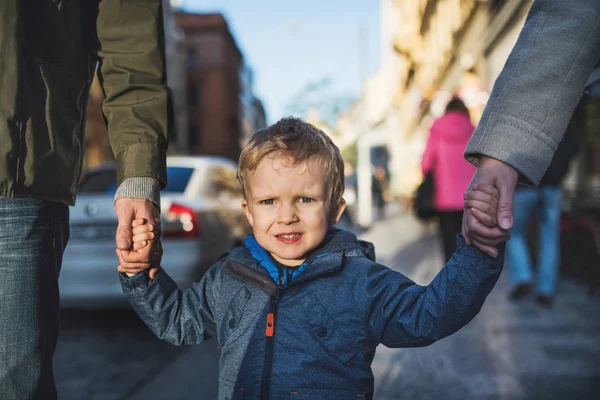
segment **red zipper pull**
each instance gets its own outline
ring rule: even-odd
[[[274,313],[270,312],[272,313],[268,313],[267,317],[266,328],[266,336],[269,337],[273,337],[274,333],[274,325],[275,317]]]

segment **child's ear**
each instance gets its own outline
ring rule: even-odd
[[[339,220],[342,214],[346,207],[346,202],[342,197],[339,202],[337,206],[337,210],[333,211],[332,213],[332,217],[334,217],[332,221],[332,225],[336,224]]]
[[[248,203],[246,199],[243,199],[241,203],[242,210],[243,210],[250,225],[253,227],[253,218],[248,206]]]

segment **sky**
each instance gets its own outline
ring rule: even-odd
[[[240,49],[247,63],[255,73],[254,91],[263,102],[267,113],[267,122],[271,123],[288,114],[287,107],[292,97],[301,92],[306,85],[327,78],[332,79],[332,91],[336,94],[348,94],[356,98],[361,94],[362,80],[376,71],[380,57],[379,32],[379,0],[182,0],[184,10],[191,12],[221,12],[225,17]]]

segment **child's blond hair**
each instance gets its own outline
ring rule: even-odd
[[[338,205],[342,198],[344,191],[344,164],[340,151],[328,135],[313,125],[296,118],[288,117],[280,120],[276,123],[255,133],[242,151],[239,160],[237,176],[244,198],[246,198],[245,173],[249,171],[255,171],[261,161],[265,156],[270,155],[277,157],[284,155],[291,157],[295,165],[311,161],[318,162],[326,172],[326,189],[330,204],[329,211],[331,219],[335,217]]]

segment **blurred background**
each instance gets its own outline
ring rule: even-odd
[[[176,274],[181,286],[196,281],[217,257],[241,241],[249,229],[241,213],[235,179],[235,164],[242,148],[253,133],[285,116],[301,117],[327,132],[341,149],[346,163],[346,212],[340,225],[375,243],[379,260],[422,284],[428,284],[443,265],[442,245],[437,233],[438,220],[419,221],[412,215],[415,191],[423,179],[422,159],[433,122],[444,115],[447,102],[455,96],[464,101],[471,123],[476,126],[495,81],[517,39],[532,0],[337,0],[323,1],[164,0],[168,79],[174,103],[175,128],[169,146],[169,186],[163,195],[163,222],[168,229],[165,239],[165,268],[185,264]],[[562,194],[558,241],[560,277],[553,306],[542,308],[531,302],[515,302],[506,297],[511,287],[507,269],[478,318],[461,332],[424,350],[379,350],[374,365],[378,399],[417,398],[600,398],[600,294],[600,77],[599,68],[592,75],[571,124],[578,146],[559,181]],[[218,354],[214,341],[193,348],[175,348],[156,340],[122,301],[115,270],[112,194],[115,190],[113,158],[101,110],[102,92],[96,80],[91,91],[86,128],[84,174],[77,205],[72,209],[71,236],[61,276],[63,303],[60,340],[55,359],[59,395],[64,399],[216,399]],[[539,222],[533,212],[527,223],[527,239],[535,261],[544,233],[535,234]]]

